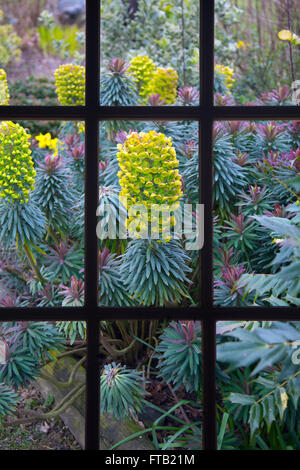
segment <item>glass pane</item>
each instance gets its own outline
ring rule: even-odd
[[[299,450],[300,428],[300,408],[299,401],[300,379],[300,322],[256,322],[234,321],[236,322],[217,322],[217,385],[219,393],[217,412],[218,426],[218,450]]]
[[[102,322],[101,331],[101,416],[100,420],[101,432],[100,450],[107,450],[182,450],[199,450],[202,446],[201,428],[202,416],[201,392],[202,388],[201,323],[196,321],[125,321],[116,321]],[[141,432],[124,443],[117,444],[132,435]]]
[[[25,0],[21,2],[17,0],[0,0],[0,105],[84,105],[85,101],[85,0],[63,0],[56,2],[45,0]]]
[[[214,129],[214,232],[215,304],[221,306],[299,306],[300,291],[299,250],[300,231],[299,222],[299,194],[300,122],[216,122]]]
[[[281,1],[267,0],[257,0],[253,1],[237,0],[233,2],[218,0],[216,4],[215,25],[215,99],[216,105],[296,105],[300,103],[299,84],[299,75],[300,59],[299,48],[300,40],[299,33],[300,21],[298,0]]]
[[[83,271],[84,265],[84,170],[85,166],[84,129],[84,122],[35,122],[29,121],[19,122],[1,121],[0,126],[0,216],[1,223],[0,240],[0,307],[39,307],[78,306],[83,305],[84,299]]]
[[[1,339],[0,344],[0,450],[77,450],[84,447],[85,417],[85,365],[86,353],[85,326],[84,322],[34,322],[8,322],[0,324]]]
[[[140,105],[144,106],[177,105],[199,105],[199,0],[186,1],[180,0],[167,1],[163,0],[145,0],[125,2],[121,0],[101,0],[101,81],[100,104],[107,106],[121,106]]]
[[[115,121],[102,123],[100,127],[100,198],[99,203],[97,233],[99,240],[99,305],[110,306],[199,306],[199,279],[200,275],[199,252],[202,246],[203,213],[202,207],[198,202],[198,123],[194,121],[168,122],[140,122]]]

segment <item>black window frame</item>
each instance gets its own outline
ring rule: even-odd
[[[85,268],[85,305],[81,307],[41,308],[0,308],[0,321],[29,321],[78,320],[87,321],[87,342],[88,352],[86,382],[86,435],[85,450],[98,450],[100,438],[100,391],[98,352],[100,320],[133,319],[187,319],[202,321],[203,353],[203,450],[217,450],[215,365],[216,359],[216,322],[223,320],[272,320],[293,321],[300,320],[298,307],[217,307],[213,305],[213,270],[212,242],[213,232],[212,213],[213,125],[214,121],[231,120],[299,120],[299,106],[214,106],[213,93],[214,71],[214,0],[200,0],[200,105],[192,107],[173,106],[153,107],[104,107],[99,105],[100,69],[100,0],[86,0],[86,106],[0,106],[0,120],[77,120],[85,122]],[[141,120],[196,120],[199,124],[199,167],[200,201],[205,207],[204,245],[201,251],[201,306],[196,308],[159,308],[149,307],[121,308],[99,307],[97,297],[97,255],[96,214],[98,195],[99,121],[116,119]]]

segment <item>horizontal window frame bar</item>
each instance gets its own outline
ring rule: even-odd
[[[91,307],[83,306],[81,307],[18,307],[0,308],[0,323],[6,321],[32,321],[41,320],[50,321],[87,320],[95,318],[99,321],[109,321],[125,319],[132,320],[146,320],[166,318],[166,319],[191,320],[205,320],[219,321],[246,320],[252,321],[267,320],[300,321],[300,311],[299,307],[215,307],[210,308],[202,307],[187,307],[183,308],[161,307],[105,307],[97,306]]]
[[[0,120],[58,120],[56,121],[73,120],[83,121],[90,119],[99,121],[116,120],[166,120],[170,121],[185,120],[205,121],[210,120],[216,121],[233,120],[300,120],[300,106],[284,106],[280,107],[276,106],[234,106],[230,107],[218,106],[204,106],[184,107],[180,106],[144,107],[110,107],[92,106],[88,105],[83,107],[75,106],[33,106],[0,106]]]

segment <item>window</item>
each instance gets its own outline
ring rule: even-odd
[[[85,122],[86,161],[85,178],[85,303],[84,307],[60,308],[53,310],[46,308],[1,308],[0,313],[0,321],[25,320],[79,320],[87,322],[87,341],[88,345],[86,415],[86,450],[94,450],[99,448],[99,423],[100,391],[98,356],[100,321],[105,320],[132,319],[194,319],[202,322],[203,368],[203,408],[204,412],[203,433],[203,449],[217,449],[215,364],[216,360],[216,326],[218,321],[239,320],[273,320],[294,321],[299,320],[299,311],[294,307],[255,307],[221,307],[213,305],[213,219],[212,215],[213,167],[213,122],[218,121],[279,120],[296,120],[299,115],[297,106],[214,106],[213,97],[214,69],[214,0],[200,0],[200,105],[189,107],[178,106],[148,107],[144,106],[110,107],[98,105],[100,90],[100,2],[96,0],[86,0],[86,101],[84,106],[61,107],[49,106],[0,106],[0,120],[76,120]],[[98,274],[97,255],[96,215],[98,196],[97,191],[98,185],[99,121],[120,119],[135,120],[195,120],[199,122],[200,148],[200,198],[204,208],[204,245],[201,251],[201,306],[193,309],[189,308],[124,307],[116,308],[98,306],[97,283]]]

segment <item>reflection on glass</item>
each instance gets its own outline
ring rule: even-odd
[[[217,368],[221,373],[217,378],[217,387],[219,394],[217,411],[218,425],[218,450],[298,450],[300,435],[299,419],[300,411],[299,405],[300,373],[299,367],[300,359],[300,322],[256,322],[235,321],[235,322],[217,322]]]
[[[99,305],[112,306],[178,306],[197,305],[199,301],[199,251],[202,246],[203,211],[198,202],[198,126],[196,122],[137,122],[115,121],[101,124],[100,133],[100,198],[99,203],[97,233],[99,240]]]
[[[298,268],[299,258],[299,160],[300,154],[299,143],[300,131],[299,122],[215,122],[214,135],[214,257],[215,279],[215,304],[222,306],[299,306],[300,288],[299,290],[300,272]]]
[[[220,0],[216,2],[215,29],[215,101],[217,105],[243,105],[247,104],[266,105],[294,105],[299,104],[299,86],[297,82],[300,62],[299,49],[300,40],[299,36],[298,5],[297,0],[279,2],[266,0],[247,2],[243,0],[238,0],[234,3]]]
[[[81,306],[84,301],[83,269],[84,263],[84,122],[19,122],[1,121],[0,126],[0,217],[1,221],[0,240],[0,307],[36,307]]]
[[[202,445],[201,440],[202,406],[201,401],[202,381],[201,322],[193,321],[123,321],[103,322],[101,329],[101,416],[100,420],[101,430],[100,450],[152,450],[156,449],[167,450],[181,449],[188,450],[200,450]]]
[[[77,450],[84,447],[85,411],[85,371],[86,355],[85,322],[34,322],[30,321],[22,322],[17,322],[0,323],[0,450]]]
[[[106,106],[113,106],[148,105],[152,106],[171,105],[199,105],[199,0],[166,2],[159,0],[128,2],[103,0],[101,4],[101,82],[100,104]]]

